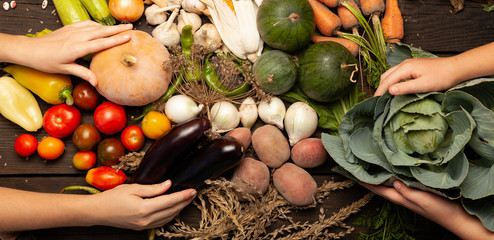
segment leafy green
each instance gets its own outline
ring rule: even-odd
[[[410,210],[386,200],[384,200],[381,207],[372,212],[367,212],[358,217],[353,224],[365,227],[371,227],[375,229],[374,233],[368,234],[360,233],[358,240],[393,240],[397,239],[408,240],[416,240],[412,235],[416,230],[416,229],[412,220],[412,215]]]
[[[319,118],[318,123],[319,127],[324,129],[331,133],[336,135],[340,124],[346,112],[350,109],[356,104],[360,102],[364,99],[364,93],[359,89],[358,85],[354,85],[349,93],[343,97],[333,102],[329,103],[320,103],[311,99],[305,95],[298,85],[295,85],[290,91],[281,95],[280,98],[286,101],[291,103],[295,102],[300,101],[304,102],[310,105],[317,113]]]
[[[485,3],[487,4],[482,4],[483,8],[484,6],[484,11],[489,12],[494,11],[494,3],[489,1],[490,2]]]

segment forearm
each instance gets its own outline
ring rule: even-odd
[[[5,232],[38,229],[66,226],[87,226],[95,224],[91,215],[91,195],[57,194],[28,192],[19,190],[4,188],[0,188],[0,232]]]
[[[14,63],[18,64],[25,65],[26,61],[25,60],[30,57],[30,53],[29,47],[33,44],[30,44],[31,40],[29,37],[20,35],[12,35],[0,33],[0,62],[5,62]]]
[[[465,52],[460,54],[453,57],[454,62],[452,63],[454,68],[457,69],[457,76],[459,82],[480,77],[494,75],[494,65],[492,64],[494,61],[494,42],[493,42]]]

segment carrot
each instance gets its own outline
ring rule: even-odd
[[[317,42],[326,41],[331,41],[336,42],[342,45],[348,49],[354,56],[358,56],[357,55],[359,51],[359,45],[356,43],[348,39],[344,38],[337,37],[333,37],[323,36],[314,35],[312,36],[311,37],[311,41],[317,43]]]
[[[403,38],[404,34],[403,20],[400,9],[399,9],[397,0],[387,0],[386,8],[385,11],[384,16],[382,20],[382,27],[385,38],[388,43],[399,42]]]
[[[385,8],[385,5],[384,0],[362,0],[360,1],[361,5],[361,9],[364,14],[364,15],[368,16],[373,14],[377,14],[378,15],[383,12],[384,12]]]
[[[355,15],[346,7],[340,4],[337,8],[337,13],[342,23],[342,27],[347,30],[352,30],[354,34],[358,34],[358,30],[359,22]],[[355,9],[359,11],[360,13],[360,10],[356,3],[352,0],[341,0],[345,2],[346,2]]]
[[[317,0],[320,2],[324,4],[328,7],[330,8],[334,8],[338,6],[340,1],[341,0]]]
[[[311,5],[314,12],[314,18],[317,28],[323,35],[327,36],[331,36],[335,34],[340,28],[342,24],[338,16],[334,13],[325,5],[317,0],[308,0]]]

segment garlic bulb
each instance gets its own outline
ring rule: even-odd
[[[195,45],[196,44],[201,45],[206,49],[208,50],[207,53],[210,53],[215,51],[221,47],[222,45],[222,40],[216,28],[213,24],[209,23],[205,23],[195,32],[193,36]]]
[[[278,128],[283,129],[283,121],[285,116],[286,110],[285,106],[283,102],[280,98],[276,97],[272,97],[269,102],[265,100],[261,101],[258,107],[259,116],[264,123],[272,124],[278,127]]]
[[[239,111],[237,110],[236,106],[229,102],[225,101],[221,101],[214,104],[211,108],[211,119],[212,127],[213,131],[220,133],[227,132],[235,128],[239,125],[240,121]]]
[[[182,9],[180,10],[180,14],[178,17],[177,27],[180,33],[182,32],[183,27],[187,25],[191,25],[192,27],[192,33],[194,33],[201,27],[202,23],[201,17],[198,15],[199,14],[186,12],[186,11]]]
[[[167,4],[170,5],[179,5],[181,7],[183,3],[183,0],[167,0]]]
[[[198,14],[201,15],[207,8],[206,4],[205,4],[200,0],[183,0],[182,5],[182,7],[185,11]]]
[[[180,33],[177,29],[177,27],[175,23],[173,23],[173,22],[177,16],[179,10],[176,8],[172,13],[167,21],[162,23],[155,28],[152,32],[152,36],[160,41],[164,45],[168,47],[172,46],[176,46],[180,44]]]
[[[258,118],[258,111],[257,106],[252,97],[249,97],[244,100],[239,108],[240,120],[243,126],[249,129],[254,125]]]
[[[310,137],[316,131],[318,124],[318,117],[316,111],[310,106],[306,103],[302,102],[296,102],[289,106],[286,112],[284,123],[285,123],[285,129],[288,135],[291,147],[301,140]]]
[[[184,95],[174,95],[166,102],[165,107],[165,114],[172,122],[176,123],[180,123],[191,119],[196,117],[200,113],[203,108],[202,104],[197,105],[195,101],[191,97]]]
[[[166,11],[171,10],[173,10],[181,7],[178,5],[174,5],[166,7],[160,8],[158,5],[154,4],[148,7],[147,7],[144,13],[146,18],[147,23],[151,25],[158,25],[166,21],[168,17],[168,15]]]

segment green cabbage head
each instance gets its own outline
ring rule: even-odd
[[[323,134],[321,138],[326,149],[338,165],[334,170],[353,179],[372,184],[388,184],[396,179],[400,179],[408,185],[428,190],[447,197],[461,201],[465,209],[472,214],[477,216],[489,230],[494,231],[494,79],[476,79],[457,86],[445,92],[438,92],[393,96],[387,93],[382,96],[370,98],[356,105],[346,113],[339,127],[338,135]]]

